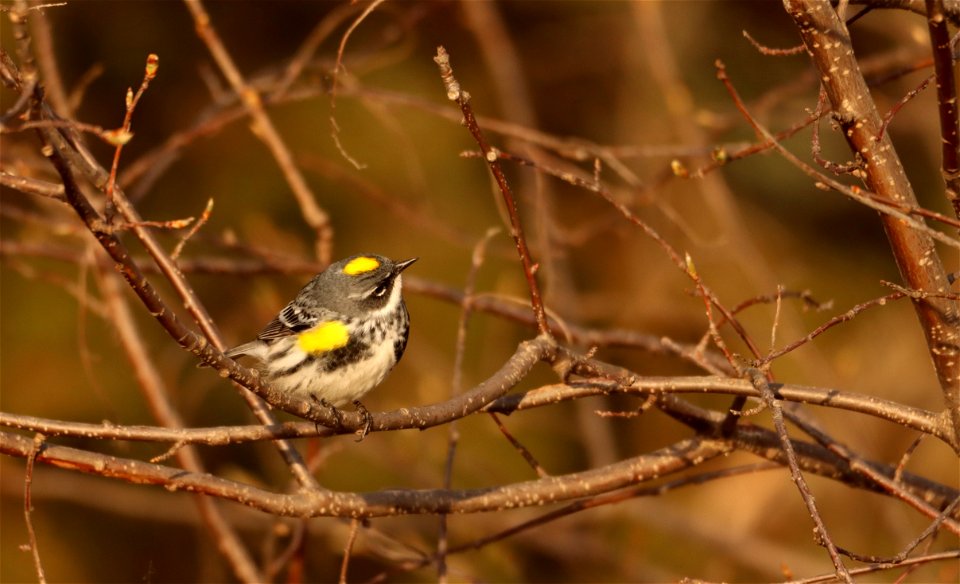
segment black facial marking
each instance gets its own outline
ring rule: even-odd
[[[388,295],[392,286],[392,279],[388,278],[380,282],[376,287],[371,294],[371,298],[375,298],[379,299],[384,298]]]

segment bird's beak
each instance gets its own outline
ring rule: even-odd
[[[417,261],[419,258],[415,257],[404,261],[397,262],[394,267],[394,275],[398,275],[408,267]]]

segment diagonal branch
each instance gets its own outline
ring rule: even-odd
[[[462,89],[454,77],[448,54],[442,46],[437,49],[434,60],[437,64],[449,99],[457,103],[461,110],[466,127],[477,142],[500,189],[511,221],[511,231],[523,268],[528,285],[539,334],[550,336],[550,332],[538,283],[535,275],[539,264],[534,264],[526,242],[515,199],[500,165],[498,152],[487,143],[469,103],[470,95]]]
[[[81,191],[72,170],[77,169],[102,190],[109,179],[109,175],[83,145],[71,125],[58,131],[52,127],[38,126],[38,132],[44,145],[42,152],[53,161],[64,183],[63,190],[71,193],[62,199],[71,205],[114,261],[131,286],[147,307],[155,307],[150,312],[158,319],[181,346],[200,355],[204,349],[214,353],[208,345],[212,343],[218,347],[223,346],[212,320],[177,267],[143,223],[136,210],[118,187],[114,194],[114,203],[155,261],[160,270],[178,292],[186,308],[200,326],[206,337],[200,337],[182,325],[142,274],[141,269],[120,241],[107,226]],[[61,121],[43,100],[43,93],[37,86],[20,82],[21,75],[10,59],[1,59],[0,68],[4,83],[30,98],[47,121]],[[298,452],[287,441],[277,441],[276,447],[300,483],[308,487],[317,487],[316,481],[307,470]],[[274,424],[272,415],[264,404],[252,394],[242,392],[245,401],[260,421],[266,424]],[[248,370],[241,368],[221,355],[219,361],[228,365],[236,376],[232,378],[245,388],[250,383],[258,385]],[[28,61],[30,57],[28,37],[21,35],[17,47]],[[6,54],[0,49],[0,58]]]
[[[848,31],[828,0],[784,0],[785,8],[796,24],[811,57],[819,72],[836,119],[851,149],[863,159],[868,187],[882,198],[917,207],[917,200],[888,134],[877,140],[882,121],[856,60]],[[951,418],[954,433],[960,437],[960,312],[955,301],[939,298],[927,297],[913,302],[920,321]],[[940,293],[949,289],[946,272],[930,236],[884,213],[880,216],[902,277],[908,287],[922,291]]]
[[[944,0],[925,0],[929,32],[931,41],[935,70],[938,107],[942,141],[942,171],[946,187],[946,196],[958,218],[960,218],[960,121],[958,115],[956,72],[945,13]]]
[[[200,0],[184,0],[195,22],[197,34],[206,45],[223,73],[237,94],[241,96],[243,105],[253,121],[255,133],[267,146],[279,166],[293,193],[299,206],[305,222],[316,232],[316,248],[318,260],[324,264],[330,263],[333,240],[333,230],[329,215],[317,204],[316,199],[294,161],[293,157],[267,113],[259,93],[244,79],[211,23],[210,17]]]
[[[145,277],[141,269],[120,240],[107,225],[81,191],[72,170],[70,158],[79,158],[78,153],[65,143],[63,136],[54,130],[40,129],[40,135],[44,144],[43,151],[50,159],[60,175],[64,185],[65,198],[114,262],[116,266],[149,311],[181,347],[204,359],[205,363],[217,366],[222,376],[229,378],[270,402],[270,396],[276,393],[261,385],[258,378],[249,370],[224,357],[206,338],[197,334],[184,325],[162,299],[157,291]],[[288,443],[280,441],[276,445],[284,459],[301,484],[308,487],[317,487],[316,482],[306,469],[297,451]],[[272,415],[261,402],[251,395],[245,394],[246,401],[260,420],[267,424],[273,423]],[[136,214],[131,205],[118,191],[115,200],[125,217],[130,213]],[[153,255],[156,259],[172,263],[164,252]],[[157,243],[149,237],[148,242]],[[187,297],[194,298],[191,291]],[[88,171],[97,169],[86,167]]]
[[[815,498],[800,470],[795,450],[787,432],[781,405],[776,400],[765,373],[755,368],[749,368],[746,373],[753,385],[760,393],[764,402],[771,412],[778,437],[782,445],[783,453],[787,461],[791,477],[801,495],[810,517],[814,523],[814,537],[816,541],[827,549],[835,568],[837,579],[853,584],[853,581],[835,545],[826,528],[815,502]]]
[[[184,421],[174,406],[166,386],[155,363],[151,361],[148,352],[129,306],[121,294],[121,285],[116,274],[101,268],[98,272],[98,278],[107,308],[127,358],[135,372],[140,386],[154,416],[164,426],[172,430],[184,429]],[[216,538],[217,546],[228,561],[236,577],[243,582],[252,583],[263,580],[238,534],[226,519],[213,500],[199,496],[193,500],[199,514]],[[181,466],[189,472],[206,472],[196,447],[177,448],[176,456]]]

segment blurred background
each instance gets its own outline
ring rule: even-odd
[[[775,153],[753,155],[696,178],[683,177],[756,139],[715,77],[718,58],[755,115],[775,132],[801,121],[815,108],[818,87],[807,56],[764,56],[744,38],[743,30],[768,47],[787,48],[801,43],[793,24],[777,2],[388,2],[375,9],[346,41],[334,105],[329,92],[339,43],[367,4],[235,1],[206,3],[213,24],[243,74],[262,91],[275,124],[332,224],[334,259],[363,251],[421,260],[404,276],[413,328],[405,359],[364,402],[373,411],[439,402],[451,396],[459,306],[430,290],[464,288],[473,247],[491,226],[505,229],[491,241],[476,291],[526,303],[526,289],[499,197],[484,162],[460,154],[477,149],[444,91],[432,58],[442,44],[493,145],[555,171],[594,180],[597,156],[601,183],[682,253],[688,251],[705,283],[730,307],[783,286],[833,306],[819,311],[785,301],[776,346],[801,337],[833,316],[890,291],[879,282],[900,280],[875,212],[822,189]],[[134,113],[134,138],[123,151],[119,179],[145,220],[197,217],[213,198],[211,218],[183,249],[183,269],[229,344],[250,340],[319,268],[313,234],[270,153],[237,110],[236,102],[181,3],[83,1],[45,9],[64,86],[75,97],[75,119],[110,129],[122,125],[126,88],[139,86],[148,53],[159,55],[159,72]],[[786,470],[773,470],[590,510],[448,560],[453,581],[674,581],[683,577],[735,581],[777,580],[832,572],[828,555],[812,541],[809,518]],[[75,421],[155,424],[109,319],[102,318],[93,258],[103,255],[66,206],[3,188],[0,210],[0,402],[4,412]],[[627,330],[696,344],[707,330],[702,301],[657,244],[589,190],[505,161],[551,312],[568,322],[601,330]],[[50,581],[226,581],[233,577],[201,525],[189,495],[38,466],[34,478],[34,525]],[[939,412],[942,398],[913,309],[903,300],[866,313],[774,363],[778,381],[860,392]],[[691,432],[655,411],[633,419],[599,419],[594,411],[634,409],[635,399],[594,398],[512,415],[503,422],[552,475],[587,469],[663,447]],[[442,487],[449,428],[296,443],[308,456],[321,457],[317,478],[327,488],[349,491]],[[876,10],[852,25],[855,49],[883,114],[932,72],[925,19],[909,12]],[[177,346],[126,290],[149,353],[187,426],[251,424],[253,418],[232,387]],[[839,545],[866,553],[893,555],[927,524],[901,503],[816,477],[809,478],[828,528]],[[939,133],[932,85],[903,108],[888,128],[923,207],[949,215],[939,171]],[[536,476],[485,415],[461,420],[453,488],[488,486],[528,480]],[[23,517],[23,459],[1,458],[0,581],[34,580]],[[493,373],[534,328],[482,311],[469,321],[462,387],[470,388]],[[866,416],[811,408],[825,429],[866,457],[895,465],[916,434]],[[280,491],[291,488],[289,473],[270,444],[199,448],[208,472]],[[302,555],[306,580],[334,580],[348,528],[331,518],[309,521]],[[220,503],[252,551],[265,557],[287,544],[295,522]],[[607,345],[596,356],[648,376],[701,374],[685,360]],[[54,180],[32,133],[4,134],[0,159],[6,172]],[[467,542],[539,515],[539,509],[450,518],[450,543]],[[958,461],[948,446],[929,438],[915,452],[907,469],[956,488]],[[436,544],[437,517],[398,517],[371,522],[395,539],[430,551]],[[349,579],[363,582],[391,568],[385,544],[360,533]],[[320,22],[330,29],[301,76],[278,98],[275,80]],[[163,453],[168,445],[57,438],[55,442],[143,460]],[[766,351],[774,307],[761,305],[742,312],[742,323]],[[844,163],[850,152],[826,120],[821,130],[825,158]],[[206,261],[228,266],[264,258],[278,269],[247,273],[189,268]],[[956,564],[922,567],[908,581],[957,581]],[[809,127],[784,143],[805,160],[811,160]],[[390,581],[432,580],[436,569],[387,572]],[[90,147],[107,168],[114,150],[91,136]],[[0,27],[3,51],[17,54],[6,14]],[[520,389],[557,380],[544,365]],[[704,466],[707,470],[756,460],[739,454]],[[729,397],[699,396],[696,404],[724,409]],[[169,252],[185,232],[156,231]],[[940,249],[948,270],[958,269],[956,250]],[[932,549],[955,547],[957,538],[943,534]],[[133,236],[123,236],[137,257],[146,257]],[[745,350],[727,328],[724,337],[741,354]],[[168,303],[180,307],[171,289],[160,285]],[[18,97],[4,88],[3,111]],[[894,572],[871,576],[871,581],[894,581]],[[333,115],[343,153],[332,137]]]

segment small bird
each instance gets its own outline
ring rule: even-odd
[[[401,293],[402,285],[401,273],[419,258],[396,262],[376,254],[360,254],[335,262],[305,285],[296,296],[259,334],[255,340],[225,351],[227,357],[251,356],[260,361],[260,369],[266,381],[279,390],[329,406],[339,420],[338,407],[352,402],[365,420],[360,439],[368,433],[372,422],[371,415],[358,400],[383,381],[403,355],[409,335],[409,315]]]

